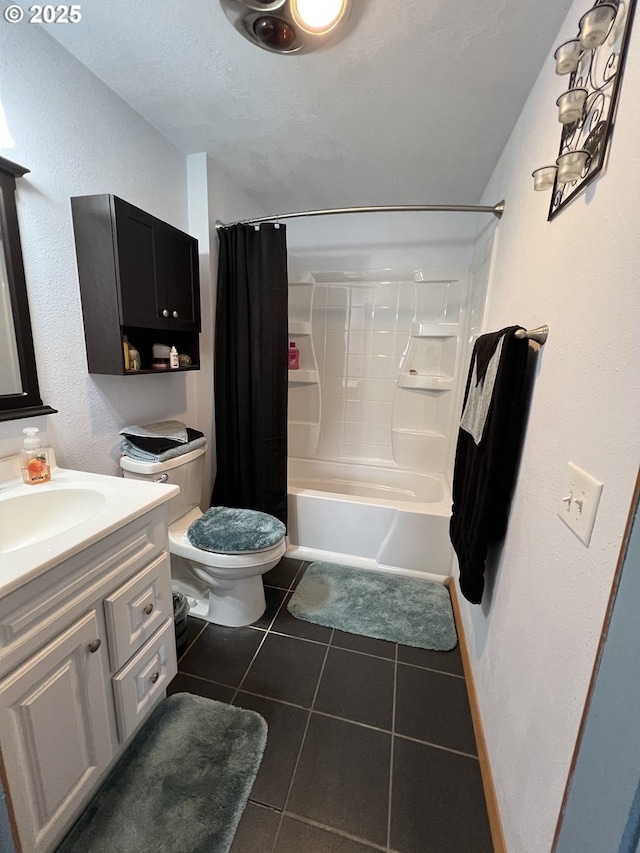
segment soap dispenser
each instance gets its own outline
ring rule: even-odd
[[[41,447],[41,441],[37,436],[38,428],[24,428],[23,433],[27,436],[24,440],[23,449],[20,454],[20,461],[23,479],[26,484],[38,484],[46,482],[51,479],[49,456],[47,450]]]

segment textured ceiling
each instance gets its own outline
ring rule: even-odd
[[[231,26],[217,0],[136,0],[83,0],[81,23],[46,30],[185,153],[206,151],[269,213],[311,208],[388,204],[477,203],[570,5],[572,0],[457,0],[355,0],[347,35],[317,52],[286,56],[263,51],[243,38]]]

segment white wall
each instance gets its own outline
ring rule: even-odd
[[[3,43],[0,59],[1,96],[7,123],[16,147],[1,149],[2,155],[30,169],[30,174],[18,180],[17,206],[42,400],[60,411],[57,415],[0,423],[0,456],[19,450],[24,426],[39,426],[44,440],[55,448],[60,465],[105,473],[116,473],[119,443],[118,431],[123,425],[174,416],[197,426],[187,401],[189,386],[197,381],[193,374],[173,376],[99,377],[87,374],[81,311],[69,198],[74,195],[112,192],[183,229],[188,229],[185,158],[164,138],[37,26],[15,26]]]
[[[286,220],[288,249],[290,257],[290,272],[360,270],[390,268],[465,268],[469,265],[474,234],[477,226],[477,215],[465,213],[447,214],[428,212],[410,213],[404,212],[337,215]]]
[[[21,446],[24,426],[39,426],[44,442],[54,446],[60,465],[110,474],[118,473],[119,430],[124,425],[174,417],[212,436],[212,339],[217,247],[214,219],[228,220],[262,213],[205,155],[184,156],[37,25],[11,28],[11,40],[4,38],[0,55],[0,95],[14,147],[0,149],[1,155],[30,169],[30,173],[18,181],[17,205],[42,401],[59,410],[58,415],[0,423],[0,457],[17,452]],[[89,375],[87,369],[69,198],[89,193],[114,193],[199,238],[203,332],[200,336],[202,371],[176,375],[117,377]]]
[[[499,230],[486,330],[517,323],[529,327],[548,322],[551,336],[541,351],[524,449],[506,540],[481,606],[462,607],[477,689],[508,849],[517,853],[549,853],[594,660],[640,458],[639,320],[640,316],[640,160],[638,103],[640,99],[640,26],[635,21],[607,172],[551,223],[546,222],[549,195],[532,191],[531,170],[554,160],[561,136],[554,103],[567,81],[555,75],[550,53],[484,195],[484,204],[504,196],[507,208]],[[584,468],[605,484],[590,546],[586,548],[561,521],[555,512],[568,460]],[[557,44],[574,36],[586,4],[576,1],[557,39]]]

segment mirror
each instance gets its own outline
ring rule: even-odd
[[[0,157],[0,421],[37,416],[57,412],[50,407],[43,405],[39,391],[28,302],[15,200],[16,177],[21,177],[29,171],[25,168]]]

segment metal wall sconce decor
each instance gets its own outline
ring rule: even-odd
[[[569,75],[568,86],[557,100],[558,120],[562,126],[559,155],[555,163],[533,171],[534,191],[553,189],[548,217],[549,221],[594,179],[604,166],[607,148],[613,129],[617,100],[621,82],[636,0],[597,0],[592,8],[579,19],[579,31],[575,38],[559,46],[554,55],[557,75]]]

